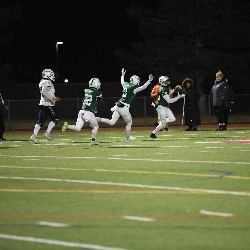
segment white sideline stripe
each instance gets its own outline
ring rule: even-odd
[[[128,155],[112,155],[115,157],[123,157],[121,156],[125,157]]]
[[[233,215],[232,213],[228,213],[216,212],[204,210],[200,210],[200,212],[199,210],[200,214],[209,215],[215,216],[228,217],[232,217]]]
[[[107,247],[99,245],[86,244],[74,242],[68,242],[64,241],[47,239],[30,237],[20,236],[16,235],[0,234],[0,238],[4,239],[8,239],[15,240],[32,242],[48,244],[49,245],[54,245],[68,247],[83,248],[87,249],[106,250],[125,250],[127,249],[119,248]]]
[[[120,183],[108,182],[100,182],[96,181],[80,180],[60,179],[50,178],[42,178],[22,177],[16,177],[0,176],[0,179],[4,179],[23,180],[31,180],[42,181],[59,182],[80,183],[88,184],[105,185],[118,186],[135,187],[142,188],[155,189],[166,190],[183,191],[196,192],[200,192],[212,194],[224,194],[228,195],[245,196],[250,196],[249,192],[228,191],[217,190],[201,189],[185,188],[175,187],[159,186],[155,186],[139,184]]]
[[[47,226],[54,227],[67,227],[72,226],[70,224],[58,223],[44,221],[40,221],[36,223],[39,225]]]
[[[63,157],[56,156],[50,155],[52,156],[30,156],[28,155],[24,156],[4,155],[0,155],[0,157],[20,158],[47,158],[66,159],[93,159],[104,160],[102,159],[110,160],[114,160],[133,161],[140,161],[159,162],[170,162],[189,163],[198,163],[217,164],[231,164],[246,165],[250,165],[250,162],[236,162],[218,161],[202,161],[186,160],[166,159],[158,159],[138,158],[129,158],[109,157],[91,157],[85,156],[87,157],[81,156],[61,156]]]
[[[155,221],[155,219],[146,217],[131,216],[123,216],[123,218],[131,220],[141,221],[148,222]]]

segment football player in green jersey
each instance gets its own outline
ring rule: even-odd
[[[149,74],[149,79],[144,85],[140,86],[139,83],[140,83],[140,79],[137,75],[133,75],[130,79],[130,82],[126,82],[124,81],[124,77],[127,71],[123,68],[121,72],[121,84],[123,88],[122,96],[118,102],[116,104],[111,110],[113,114],[111,119],[104,118],[100,118],[100,122],[107,123],[105,124],[113,125],[116,123],[120,116],[123,118],[126,123],[126,130],[125,128],[126,135],[126,139],[130,140],[134,140],[137,138],[132,136],[131,135],[132,117],[129,110],[132,101],[137,93],[147,88],[153,79],[153,75]]]
[[[181,94],[180,96],[179,91],[177,96],[173,98],[170,97],[171,94],[173,94],[174,90],[169,90],[168,86],[170,83],[169,77],[165,76],[161,76],[159,79],[160,86],[158,98],[158,105],[156,109],[159,117],[160,119],[158,126],[152,132],[150,135],[151,138],[157,138],[156,133],[162,129],[166,124],[170,122],[174,122],[176,119],[173,113],[169,107],[168,106],[169,103],[173,103],[180,99],[181,98],[185,96]]]
[[[97,109],[98,102],[102,97],[102,92],[100,91],[101,83],[99,79],[97,78],[92,78],[89,82],[89,88],[88,88],[84,90],[84,95],[82,109],[79,111],[77,120],[75,125],[69,125],[66,121],[64,124],[62,128],[63,133],[66,129],[69,129],[77,131],[81,131],[82,127],[83,127],[85,122],[88,122],[92,128],[92,138],[91,145],[97,145],[100,143],[96,140],[99,127],[95,113]]]

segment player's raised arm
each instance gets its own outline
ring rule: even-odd
[[[135,89],[134,90],[134,94],[135,94],[147,88],[154,78],[152,74],[150,74],[149,77],[148,81],[143,85]]]
[[[126,73],[126,71],[123,67],[121,73],[121,83],[123,86],[124,82],[124,77]]]

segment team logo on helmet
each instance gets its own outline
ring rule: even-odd
[[[42,76],[43,79],[48,79],[52,81],[55,81],[55,76],[54,72],[50,69],[45,69],[44,71],[43,69]]]
[[[92,78],[89,82],[89,88],[100,89],[101,85],[101,83],[99,79],[97,78]]]
[[[134,75],[130,78],[130,82],[131,82],[135,85],[139,85],[140,84],[140,80],[139,76],[135,75]]]
[[[170,83],[169,78],[166,76],[163,76],[159,77],[159,82],[161,86],[165,86]]]

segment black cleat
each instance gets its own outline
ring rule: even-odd
[[[157,138],[155,134],[151,133],[150,136],[152,138]]]

